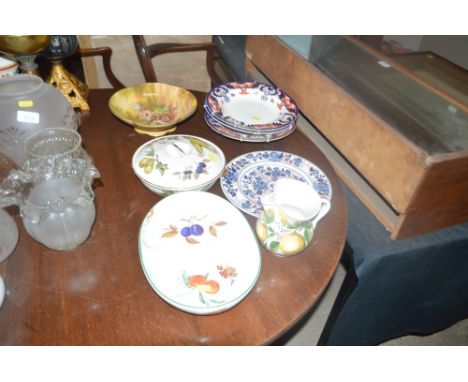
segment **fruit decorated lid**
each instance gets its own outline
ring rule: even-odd
[[[158,187],[174,190],[192,189],[211,182],[219,177],[224,169],[225,157],[220,148],[208,140],[199,137],[188,135],[171,135],[154,139],[144,144],[137,149],[132,160],[132,166],[135,173],[142,180]]]

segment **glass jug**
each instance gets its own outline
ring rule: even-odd
[[[77,132],[69,129],[54,128],[56,129],[46,129],[28,138],[25,144],[26,150],[29,154],[29,158],[21,169],[12,169],[0,188],[0,207],[19,205],[23,223],[27,232],[36,240],[52,249],[59,250],[71,250],[85,241],[88,237],[95,219],[94,193],[92,189],[93,181],[99,174],[90,157],[81,146],[81,138]]]

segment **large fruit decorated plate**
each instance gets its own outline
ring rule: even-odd
[[[222,197],[203,191],[187,191],[166,197],[152,207],[144,219],[139,232],[139,247],[141,264],[148,281],[159,296],[170,305],[186,312],[202,315],[220,313],[233,307],[243,300],[253,288],[259,276],[261,265],[260,250],[255,236],[245,217],[231,204]]]

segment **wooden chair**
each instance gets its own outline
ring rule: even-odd
[[[160,55],[179,52],[183,52],[206,51],[206,67],[211,80],[212,85],[218,84],[223,82],[217,74],[214,67],[214,62],[219,57],[216,44],[211,42],[207,43],[196,43],[192,44],[178,43],[157,43],[148,45],[142,35],[135,35],[132,36],[136,51],[144,76],[146,82],[158,82],[158,80],[155,69],[151,60],[153,58]]]
[[[126,87],[122,82],[120,82],[113,72],[110,64],[112,55],[112,49],[109,47],[99,47],[97,48],[78,48],[75,52],[73,56],[79,57],[81,58],[85,57],[89,57],[100,56],[102,59],[105,74],[107,78],[111,84],[114,88],[119,89]]]

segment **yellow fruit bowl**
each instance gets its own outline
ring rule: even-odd
[[[109,107],[112,113],[118,118],[134,127],[137,132],[158,136],[174,130],[168,128],[181,122],[194,113],[197,107],[197,101],[194,95],[190,92],[182,88],[162,83],[142,83],[140,84],[117,91],[109,100]]]

